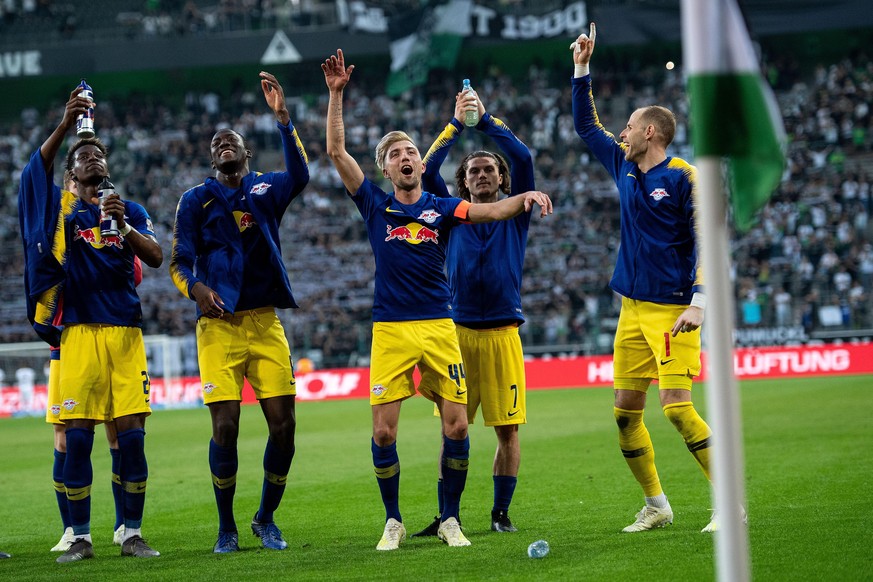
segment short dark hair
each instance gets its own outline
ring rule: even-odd
[[[664,107],[656,105],[652,105],[642,108],[641,120],[647,124],[651,123],[656,129],[657,133],[661,135],[665,147],[670,145],[674,138],[676,130],[676,121],[675,116],[672,111]]]
[[[456,171],[455,176],[459,197],[471,202],[471,194],[465,183],[466,181],[466,172],[470,161],[476,158],[486,157],[492,159],[496,162],[499,174],[503,177],[502,183],[499,188],[504,194],[509,194],[511,190],[511,174],[509,166],[503,157],[499,154],[482,150],[470,153],[465,157]]]
[[[72,170],[74,163],[76,151],[80,148],[87,145],[92,145],[98,148],[102,152],[105,157],[108,157],[108,149],[104,143],[100,139],[95,137],[96,138],[84,138],[79,140],[71,146],[67,154],[65,162],[65,170],[70,171]]]

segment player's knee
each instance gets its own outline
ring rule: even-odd
[[[396,441],[397,429],[385,426],[374,426],[373,435],[373,439],[376,445],[380,447],[385,447],[392,444]]]
[[[238,423],[230,419],[213,419],[213,440],[219,445],[224,447],[233,446],[237,443],[239,428]]]
[[[296,428],[296,421],[293,417],[289,417],[281,420],[281,421],[271,423],[269,427],[270,439],[281,446],[285,447],[289,445],[293,445]]]

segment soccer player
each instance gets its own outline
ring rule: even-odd
[[[60,395],[60,349],[53,346],[50,350],[49,379],[48,384],[46,422],[53,425],[54,443],[53,482],[58,506],[64,528],[64,532],[60,540],[50,551],[55,552],[66,552],[75,540],[70,522],[69,511],[63,479],[63,473],[66,456],[66,443],[65,426],[59,419],[62,401]],[[113,538],[113,544],[121,546],[124,535],[123,492],[119,475],[120,459],[117,436],[114,422],[110,421],[103,423],[110,449],[112,478],[111,482],[115,511],[115,520]],[[73,194],[77,194],[76,184],[70,171],[64,171],[64,188]],[[142,279],[142,267],[139,258],[134,256],[134,284],[138,286]],[[56,325],[60,325],[62,318],[62,310],[58,309],[55,318]]]
[[[493,464],[494,503],[491,512],[491,530],[498,532],[517,532],[507,513],[516,487],[520,462],[519,425],[526,423],[526,387],[523,354],[518,328],[524,322],[520,296],[523,265],[531,214],[522,212],[511,220],[467,226],[454,230],[448,244],[446,267],[452,295],[452,312],[467,377],[467,414],[469,423],[473,423],[480,404],[485,425],[494,427],[497,438],[497,447]],[[509,163],[499,154],[486,151],[476,151],[466,156],[455,172],[457,190],[462,199],[475,203],[498,202],[501,193],[515,195],[535,188],[532,155],[526,145],[500,120],[489,114],[475,92],[462,92],[457,94],[454,116],[423,158],[426,168],[422,180],[425,189],[445,198],[450,194],[438,170],[464,129],[463,117],[468,109],[478,108],[480,120],[476,128],[495,140]],[[436,536],[439,521],[439,516],[428,527],[412,536]],[[437,486],[439,508],[443,509],[441,478]]]
[[[672,111],[656,105],[639,108],[631,114],[619,142],[601,125],[595,109],[588,64],[595,46],[596,27],[592,22],[589,35],[581,34],[572,46],[575,71],[571,84],[575,130],[615,180],[619,190],[621,237],[611,288],[623,298],[614,344],[614,414],[618,427],[620,448],[629,467],[644,491],[645,503],[633,523],[621,530],[627,533],[640,532],[673,523],[673,511],[662,488],[654,462],[654,448],[643,419],[647,390],[652,380],[658,379],[660,403],[666,416],[676,428],[708,480],[711,429],[694,409],[691,399],[692,379],[700,373],[701,327],[704,317],[705,298],[698,262],[694,214],[695,168],[682,159],[668,156],[665,151],[673,140],[676,124]],[[716,523],[714,518],[702,531],[715,531]]]
[[[90,494],[93,478],[91,460],[95,423],[115,421],[120,454],[119,476],[124,493],[124,534],[122,556],[149,557],[160,556],[140,536],[148,472],[144,449],[145,419],[150,414],[148,373],[141,329],[142,313],[134,282],[134,256],[155,269],[163,262],[163,252],[155,239],[149,214],[142,206],[112,193],[103,203],[103,211],[117,220],[119,235],[101,236],[97,189],[102,180],[109,175],[106,148],[98,138],[80,139],[68,149],[65,167],[75,179],[77,194],[59,188],[51,179],[53,162],[69,129],[75,125],[76,118],[93,105],[77,87],[70,95],[60,124],[35,153],[23,171],[19,194],[19,218],[25,250],[25,286],[27,293],[28,315],[38,335],[63,352],[59,375],[61,408],[58,419],[65,423],[67,455],[62,474],[75,542],[56,561],[66,563],[94,557],[90,531]],[[54,323],[63,297],[62,330]]]
[[[196,336],[204,402],[209,406],[212,423],[212,438],[209,445],[209,462],[219,518],[219,532],[213,551],[218,554],[239,551],[238,533],[233,511],[238,465],[237,445],[242,394],[245,377],[252,385],[268,425],[269,435],[263,459],[264,478],[260,505],[252,520],[250,528],[265,549],[282,550],[288,546],[273,518],[282,498],[295,450],[295,381],[289,347],[283,327],[276,314],[276,308],[297,308],[281,253],[278,226],[288,206],[309,182],[308,159],[287,110],[283,89],[273,74],[260,72],[260,82],[266,102],[275,115],[284,150],[286,172],[259,173],[249,170],[250,152],[243,137],[232,129],[219,129],[211,141],[211,155],[215,176],[182,194],[177,210],[170,273],[177,288],[197,305]]]
[[[329,95],[327,122],[327,151],[352,199],[364,219],[376,263],[370,379],[373,428],[371,447],[376,476],[386,513],[386,524],[376,550],[396,550],[407,535],[399,508],[400,465],[395,443],[402,401],[416,393],[412,372],[417,365],[422,375],[418,391],[435,403],[441,415],[443,439],[442,471],[444,504],[437,536],[452,547],[470,546],[458,523],[460,499],[466,480],[469,452],[466,379],[454,324],[451,318],[451,295],[444,271],[447,244],[454,227],[463,222],[487,222],[510,219],[539,203],[542,217],[551,212],[551,200],[541,192],[528,192],[489,204],[474,204],[458,198],[440,198],[422,190],[421,177],[425,167],[417,148],[406,133],[392,130],[376,146],[376,165],[393,187],[393,193],[386,193],[369,180],[346,149],[342,105],[344,90],[355,66],[346,67],[341,49],[322,64]]]

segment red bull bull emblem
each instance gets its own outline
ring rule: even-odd
[[[50,408],[51,415],[56,417],[59,416],[61,407],[59,404],[52,404]]]
[[[68,411],[72,411],[79,403],[73,399],[65,399],[62,405],[64,409]]]
[[[203,392],[207,394],[211,394],[214,390],[217,387],[213,384],[211,383],[207,383],[203,385]]]
[[[422,242],[430,242],[438,244],[438,230],[433,230],[417,223],[410,223],[407,225],[403,225],[392,228],[391,225],[387,225],[387,236],[385,241],[389,241],[395,239],[404,240],[411,244],[418,244]]]
[[[240,232],[242,232],[249,228],[256,226],[257,224],[252,214],[248,212],[238,211],[234,211],[234,215]]]
[[[380,396],[387,390],[384,386],[380,384],[375,384],[377,385],[372,386],[371,391],[374,395],[379,396]]]
[[[95,227],[90,229],[80,229],[78,225],[75,225],[73,241],[82,240],[89,244],[95,248],[102,248],[107,246],[119,249],[123,249],[123,236],[119,235],[113,235],[101,236],[99,227]]]

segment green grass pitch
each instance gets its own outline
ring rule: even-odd
[[[59,566],[50,550],[62,533],[51,484],[52,434],[41,419],[0,420],[0,550],[12,553],[13,559],[0,561],[1,580],[287,580],[712,580],[715,574],[713,537],[698,532],[709,521],[710,490],[680,438],[661,412],[652,387],[647,414],[662,482],[676,514],[673,527],[631,535],[618,533],[642,506],[642,495],[618,450],[610,389],[535,391],[528,394],[528,424],[521,429],[522,467],[510,514],[520,531],[512,535],[489,532],[492,497],[491,465],[495,443],[493,431],[479,424],[471,426],[471,465],[460,514],[472,547],[451,549],[433,538],[408,539],[396,553],[375,551],[385,518],[370,458],[370,408],[365,401],[305,402],[298,405],[297,452],[277,520],[290,546],[285,552],[261,550],[247,527],[259,501],[266,428],[258,406],[244,407],[240,438],[240,467],[235,507],[242,551],[231,556],[211,554],[218,526],[206,454],[211,429],[207,410],[158,411],[148,420],[146,444],[150,470],[143,535],[163,556],[150,560],[123,559],[111,541],[113,515],[109,479],[109,454],[100,428],[95,439],[92,524],[97,559]],[[752,574],[754,580],[862,580],[873,576],[873,535],[868,512],[873,495],[873,422],[873,376],[854,376],[741,383]],[[403,404],[398,443],[402,469],[401,508],[409,533],[429,523],[436,511],[435,490],[439,427],[428,402],[418,397]],[[545,538],[551,545],[551,554],[538,561],[525,556],[528,543]],[[704,386],[695,386],[697,407],[706,414]]]

